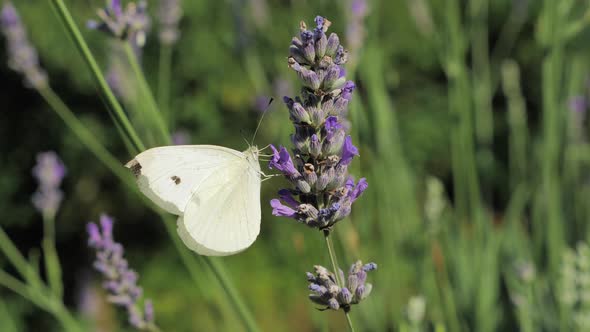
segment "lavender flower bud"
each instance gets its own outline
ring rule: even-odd
[[[309,151],[310,155],[314,158],[317,158],[321,153],[322,145],[317,135],[314,133],[311,137],[311,140],[309,146]]]
[[[330,167],[322,172],[318,178],[317,182],[316,183],[316,189],[319,191],[325,190],[328,185],[334,178],[335,177],[335,173],[334,168]]]
[[[316,53],[316,57],[320,59],[323,58],[326,53],[327,46],[328,42],[325,33],[322,33],[320,37],[316,40],[315,49]]]
[[[326,288],[326,287],[313,283],[311,283],[308,288],[312,291],[317,293],[319,295],[324,295],[324,294],[329,291]]]
[[[329,114],[330,115],[339,116],[344,115],[347,109],[348,104],[349,100],[343,97],[338,97],[334,103],[333,108]]]
[[[342,130],[338,130],[330,137],[325,139],[323,145],[322,149],[322,153],[329,156],[339,154],[343,147],[345,139],[345,132]]]
[[[298,207],[297,211],[298,215],[300,215],[304,222],[308,223],[309,222],[316,220],[318,216],[318,211],[313,205],[309,204],[302,204]]]
[[[335,33],[331,33],[328,39],[327,40],[325,55],[329,56],[333,58],[336,56],[336,53],[340,45],[339,37]]]
[[[304,173],[303,175],[306,182],[312,187],[314,186],[317,181],[318,178],[314,168],[313,164],[307,163],[304,166]]]
[[[302,50],[304,58],[306,59],[308,63],[314,63],[315,61],[316,54],[315,49],[315,47],[313,43],[308,43]]]
[[[341,78],[340,75],[341,70],[339,66],[337,65],[330,65],[332,66],[328,67],[326,75],[323,80],[323,86],[324,90],[330,89],[335,86],[338,80],[342,81],[341,82],[340,84],[344,84],[345,80],[345,78]]]
[[[310,147],[310,141],[308,137],[301,135],[294,134],[296,135],[291,135],[291,140],[296,150],[297,151],[302,154],[306,154],[309,153]]]
[[[308,112],[311,119],[311,124],[317,127],[318,126],[324,121],[325,117],[323,111],[320,107],[312,106],[308,106],[310,107],[307,107]]]
[[[347,282],[348,289],[354,293],[360,284],[357,275],[353,273],[350,273],[348,277]]]
[[[328,300],[328,304],[330,308],[330,309],[334,310],[338,310],[340,308],[340,304],[338,302],[335,298],[332,298]]]
[[[338,166],[334,168],[334,173],[335,175],[328,184],[326,188],[328,190],[334,190],[341,186],[345,181],[347,173],[347,168],[341,165],[338,165]],[[351,200],[352,202],[355,200]]]
[[[365,292],[365,286],[364,284],[360,284],[356,289],[355,292],[355,296],[357,300],[358,300],[362,299]]]
[[[309,193],[311,191],[311,187],[309,183],[308,183],[302,178],[300,178],[295,181],[295,184],[298,190],[305,194]]]
[[[291,45],[289,49],[290,58],[291,56],[297,63],[302,64],[306,64],[308,63],[300,47],[293,45]]]
[[[291,98],[285,97],[284,100],[288,107],[290,112],[290,117],[293,122],[300,123],[310,123],[310,116],[303,106],[299,103],[298,102],[294,102]]]
[[[342,288],[339,294],[338,300],[342,303],[345,304],[350,304],[352,301],[352,297],[353,297],[350,291],[345,287],[343,288]]]

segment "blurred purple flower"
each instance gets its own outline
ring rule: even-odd
[[[153,330],[155,326],[154,323],[154,312],[152,302],[148,299],[144,300],[143,309],[140,309],[140,305],[139,300],[142,295],[142,289],[137,285],[138,277],[137,273],[133,270],[129,268],[127,260],[124,257],[124,250],[122,245],[114,241],[113,234],[113,219],[103,213],[100,218],[100,226],[92,222],[87,224],[88,240],[88,246],[96,250],[96,259],[93,267],[103,275],[103,287],[109,294],[108,301],[127,310],[129,322],[132,326],[140,330]]]
[[[32,199],[33,204],[37,210],[45,216],[51,218],[55,216],[62,200],[63,194],[59,187],[66,173],[66,168],[55,152],[50,151],[37,154],[37,162],[32,171],[33,175],[37,180],[39,185],[37,191],[33,194]]]
[[[351,186],[347,185],[348,167],[354,157],[359,155],[358,149],[353,145],[351,137],[346,133],[350,126],[346,116],[348,102],[351,100],[355,85],[352,81],[346,81],[344,66],[347,60],[347,53],[339,42],[338,36],[333,33],[325,35],[332,22],[318,15],[315,19],[316,27],[309,31],[305,23],[301,22],[299,36],[292,39],[289,51],[288,66],[297,73],[303,86],[301,96],[293,98],[285,96],[283,100],[289,110],[290,119],[295,127],[295,132],[291,138],[294,146],[292,158],[288,150],[282,147],[278,150],[271,144],[272,156],[268,167],[281,171],[295,188],[279,190],[279,198],[271,201],[274,215],[289,217],[307,225],[328,232],[334,224],[350,214],[352,204],[368,186],[364,178],[355,186],[353,181]],[[321,207],[317,202],[325,202]]]
[[[168,45],[172,45],[176,43],[180,37],[180,33],[178,26],[183,13],[181,6],[180,0],[160,0],[160,4],[158,16],[160,26],[159,39],[162,44]]]
[[[187,130],[179,129],[172,134],[172,143],[175,145],[186,145],[190,144],[191,138],[190,134]]]
[[[586,97],[584,96],[573,96],[569,101],[569,107],[571,111],[581,114],[586,112],[588,107],[588,101]]]
[[[364,43],[366,33],[364,23],[365,18],[368,16],[369,10],[367,0],[352,0],[350,4],[349,20],[346,32],[346,38],[350,53],[350,59],[353,66],[358,62],[358,54]]]
[[[150,26],[150,18],[147,11],[147,2],[143,0],[136,2],[129,2],[124,11],[120,0],[110,0],[105,8],[101,8],[97,10],[98,21],[90,20],[86,23],[89,29],[102,31],[116,38],[128,40],[134,48],[140,48],[145,45],[147,32]]]
[[[0,27],[6,39],[6,46],[8,54],[8,63],[9,67],[24,76],[26,86],[36,89],[43,89],[47,87],[48,83],[48,78],[46,73],[40,66],[37,52],[28,39],[26,29],[15,8],[11,2],[6,2],[3,6],[0,15]]]
[[[259,112],[263,112],[267,110],[269,105],[269,101],[271,100],[271,97],[263,95],[259,95],[255,97],[253,104],[254,109]]]

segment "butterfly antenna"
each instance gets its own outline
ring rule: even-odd
[[[256,128],[252,138],[251,144],[248,145],[253,145],[258,131],[262,122],[263,119],[270,107],[270,106],[274,100],[274,98],[270,98],[270,99],[266,107],[263,112],[261,117]]]
[[[245,136],[244,131],[244,129],[240,129],[240,134],[242,137],[242,138],[246,143],[249,149],[251,146],[251,144],[250,143]]]

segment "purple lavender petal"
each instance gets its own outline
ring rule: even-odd
[[[356,85],[351,81],[347,81],[342,88],[341,97],[349,101],[350,101],[352,97],[352,93],[356,87]]]
[[[351,136],[347,136],[344,143],[340,164],[343,165],[349,165],[352,160],[354,156],[358,156],[359,152],[357,148],[352,144],[352,140]]]
[[[288,152],[284,147],[280,147],[279,151],[272,145],[270,145],[271,150],[273,151],[273,155],[269,164],[269,168],[278,170],[284,173],[287,177],[294,178],[299,177],[300,174],[295,167]]]
[[[289,190],[285,189],[281,189],[278,193],[281,201],[285,202],[287,205],[294,209],[296,209],[300,204],[299,202],[295,200],[292,194]]]
[[[271,206],[273,209],[272,213],[274,216],[293,217],[296,215],[296,211],[293,209],[289,207],[282,204],[279,199],[272,199],[270,202]]]
[[[93,223],[88,223],[87,226],[87,231],[89,236],[88,245],[91,247],[95,248],[101,244],[102,240],[102,238],[99,229],[97,225]]]
[[[353,190],[351,194],[353,201],[357,199],[368,187],[368,184],[365,178],[361,178]]]

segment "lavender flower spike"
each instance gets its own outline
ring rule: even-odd
[[[144,299],[143,308],[140,308],[139,300],[142,294],[142,289],[137,284],[138,276],[136,272],[128,267],[128,261],[123,257],[124,251],[123,246],[119,243],[115,242],[113,236],[113,218],[103,214],[100,218],[100,226],[92,222],[88,223],[87,230],[89,237],[88,246],[96,250],[96,259],[94,263],[95,269],[101,273],[104,279],[103,286],[109,294],[108,298],[109,302],[126,309],[128,314],[129,323],[136,329],[148,331],[157,330],[154,321],[154,311],[152,303],[149,299]]]
[[[372,289],[372,285],[366,282],[367,272],[377,269],[376,263],[370,263],[363,265],[361,261],[358,261],[352,265],[343,287],[337,285],[335,275],[324,267],[318,265],[314,266],[315,274],[308,272],[306,274],[306,278],[310,283],[308,287],[313,293],[309,295],[310,300],[315,303],[321,305],[326,309],[339,310],[340,308],[347,312],[350,310],[351,306],[359,303],[370,295]],[[339,275],[344,276],[341,270]]]
[[[348,180],[348,167],[359,152],[348,133],[350,124],[346,117],[347,107],[355,88],[354,82],[346,80],[344,66],[347,60],[347,53],[340,43],[338,36],[333,33],[325,35],[332,22],[318,15],[315,19],[316,27],[309,31],[305,23],[301,21],[299,36],[293,38],[289,50],[288,66],[295,71],[303,87],[300,96],[282,98],[289,110],[290,119],[294,127],[292,156],[284,146],[277,150],[272,144],[273,155],[268,167],[281,171],[293,187],[279,191],[279,198],[271,201],[274,215],[292,218],[311,227],[328,232],[337,222],[350,214],[352,205],[368,186],[366,180],[361,179],[356,186],[352,179]]]
[[[63,197],[63,194],[59,187],[66,173],[66,168],[55,152],[50,151],[37,154],[37,163],[32,171],[33,175],[37,180],[39,184],[37,191],[33,194],[32,201],[36,209],[46,217],[53,218],[56,214]]]
[[[25,85],[38,90],[46,88],[48,84],[48,78],[46,73],[40,66],[37,52],[28,39],[25,27],[18,14],[11,2],[7,2],[3,5],[0,17],[0,27],[6,39],[6,46],[8,53],[8,64],[10,68],[23,75],[25,79]]]
[[[158,15],[160,27],[159,39],[162,44],[168,45],[172,45],[176,43],[180,36],[180,32],[178,26],[180,20],[182,16],[182,10],[180,0],[160,0],[160,5]]]

